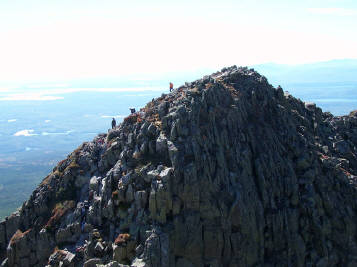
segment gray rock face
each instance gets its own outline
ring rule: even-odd
[[[338,118],[323,112],[314,103],[305,103],[270,85],[265,78],[251,69],[231,67],[181,87],[169,94],[153,100],[137,113],[129,115],[117,128],[82,145],[56,167],[44,180],[18,212],[0,224],[0,258],[6,266],[120,266],[203,266],[357,266],[357,194],[356,190],[357,180],[357,111]]]
[[[74,267],[75,265],[75,254],[72,253],[66,250],[56,250],[49,258],[49,262],[48,260],[49,265],[47,266],[66,267]]]

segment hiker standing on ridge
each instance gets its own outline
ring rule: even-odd
[[[116,121],[114,117],[112,120],[112,128],[113,130],[116,126]]]
[[[173,90],[173,83],[171,81],[169,85],[170,85],[170,92],[174,91]]]

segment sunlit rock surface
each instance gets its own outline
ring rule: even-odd
[[[178,88],[171,93],[155,99],[138,112],[127,117],[117,128],[95,138],[92,142],[84,143],[53,169],[19,210],[0,224],[0,257],[3,266],[100,266],[104,267],[131,266],[177,266],[357,266],[356,226],[357,112],[351,112],[349,116],[337,117],[324,113],[314,103],[305,103],[284,92],[280,87],[274,89],[264,77],[251,69],[231,67]]]

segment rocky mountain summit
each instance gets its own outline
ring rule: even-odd
[[[270,85],[265,78],[253,70],[234,66],[180,87],[170,93],[153,100],[138,112],[130,115],[116,128],[98,136],[91,142],[84,143],[56,166],[37,188],[19,210],[0,223],[0,259],[3,267],[56,266],[114,267],[123,266],[149,267],[170,266],[176,267],[207,266],[357,266],[356,191],[357,157],[357,112],[351,112],[348,116],[336,117],[322,111],[312,103],[305,103]]]

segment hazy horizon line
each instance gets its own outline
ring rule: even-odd
[[[162,88],[158,86],[140,86],[140,83],[144,84],[149,82],[156,83],[160,83],[166,78],[169,82],[169,78],[182,80],[186,74],[190,80],[194,75],[198,79],[204,75],[208,75],[216,71],[220,71],[222,68],[203,67],[195,70],[184,70],[160,72],[148,73],[142,73],[140,72],[122,76],[118,75],[101,75],[90,77],[80,78],[58,79],[28,80],[18,81],[0,80],[0,93],[8,93],[15,89],[24,89],[28,90],[35,89],[51,89],[51,94],[54,94],[52,90],[62,89],[66,88],[66,92],[60,92],[60,94],[65,93],[72,93],[76,91],[89,91],[112,90],[115,92],[127,90],[128,91],[145,91],[153,89],[154,91],[158,90],[162,90]],[[268,61],[261,63],[246,65],[235,64],[236,66],[252,68],[268,66],[275,66],[298,67],[309,65],[325,64],[343,62],[349,62],[356,63],[357,68],[357,58],[335,58],[330,60],[318,61],[314,61],[302,63],[280,63],[276,61]],[[96,85],[96,83],[109,83],[109,85],[103,86]],[[124,86],[119,86],[121,82]]]

